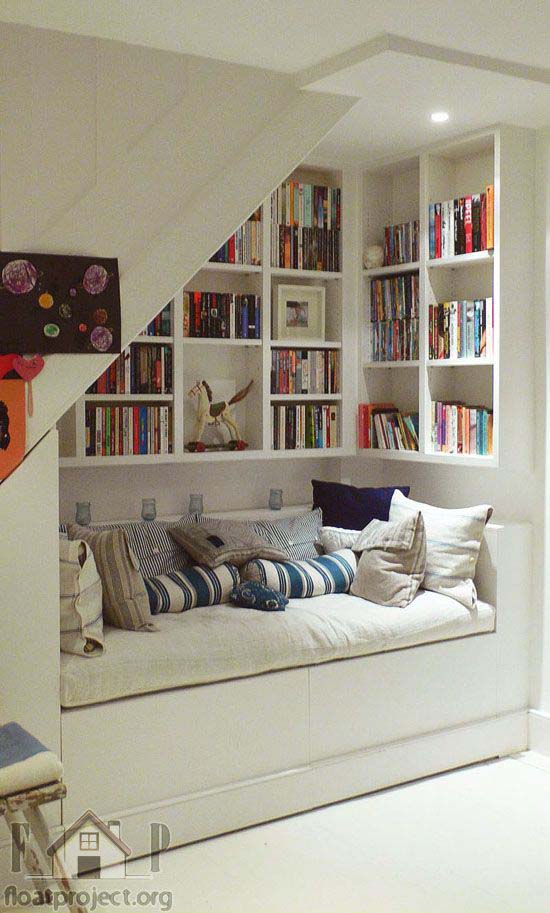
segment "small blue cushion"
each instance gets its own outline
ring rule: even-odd
[[[235,605],[239,607],[255,609],[265,611],[284,611],[287,604],[288,600],[283,594],[261,584],[255,581],[248,581],[235,586],[230,595],[230,599]]]

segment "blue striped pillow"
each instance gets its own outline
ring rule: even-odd
[[[254,580],[281,593],[288,598],[307,598],[327,594],[348,592],[356,574],[356,557],[353,551],[348,548],[312,559],[280,563],[261,559],[251,560],[242,571],[243,580]]]
[[[178,613],[200,606],[216,605],[228,602],[231,591],[240,581],[238,568],[230,564],[223,564],[214,569],[203,566],[195,566],[179,571],[172,572],[145,580],[145,584],[148,594],[151,614],[168,613]]]

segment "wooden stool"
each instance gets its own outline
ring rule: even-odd
[[[48,889],[44,887],[44,882],[52,879],[52,864],[48,854],[48,848],[50,844],[49,828],[40,809],[41,805],[62,799],[66,794],[66,786],[60,782],[55,782],[0,798],[0,816],[4,817],[17,847],[22,854],[25,867],[32,877],[35,888],[45,895]],[[59,856],[55,864],[59,873],[56,879],[59,886],[67,898],[67,905],[72,913],[86,913],[86,909],[72,900],[77,893],[63,867]],[[37,846],[33,848],[30,840],[21,839],[21,831],[27,824]]]

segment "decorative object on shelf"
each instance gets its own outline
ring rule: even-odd
[[[275,339],[317,340],[323,341],[325,337],[325,290],[323,286],[300,285],[279,285],[277,291],[277,299],[274,303],[273,326],[273,335]]]
[[[91,505],[89,501],[77,502],[76,507],[75,522],[81,526],[88,527],[91,523]]]
[[[0,353],[16,352],[22,354],[39,350],[42,354],[61,353],[85,354],[120,352],[120,303],[118,265],[117,259],[29,253],[0,253]]]
[[[25,453],[26,427],[25,404],[25,387],[20,380],[0,380],[0,480],[5,479],[22,460]]]
[[[189,502],[188,511],[189,514],[196,514],[200,516],[204,513],[204,504],[203,495],[200,493],[192,493],[189,498]]]
[[[239,429],[231,410],[231,406],[245,399],[254,383],[252,379],[246,387],[240,390],[228,401],[213,402],[212,390],[206,380],[198,381],[189,391],[188,396],[197,396],[197,413],[195,431],[195,439],[187,444],[187,449],[192,452],[203,452],[207,450],[233,449],[242,450],[249,446],[242,440]],[[223,445],[206,445],[201,441],[206,425],[212,425],[218,426],[224,424],[230,435],[230,443]]]
[[[143,498],[142,501],[142,505],[141,516],[144,522],[151,522],[155,520],[157,515],[156,506],[156,502],[155,498]]]
[[[269,495],[269,508],[274,511],[282,509],[283,505],[283,489],[275,489],[271,488]]]
[[[376,244],[366,246],[364,258],[364,265],[366,269],[382,267],[384,264],[384,245]]]
[[[24,381],[28,383],[28,388],[27,411],[30,418],[34,412],[32,386],[32,381],[42,370],[44,366],[44,359],[37,354],[28,358],[19,355],[15,356],[13,363],[13,369]]]

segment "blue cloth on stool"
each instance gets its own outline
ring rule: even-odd
[[[34,737],[15,722],[11,722],[0,727],[0,797],[28,790],[46,783],[61,780],[63,769],[58,757]]]

